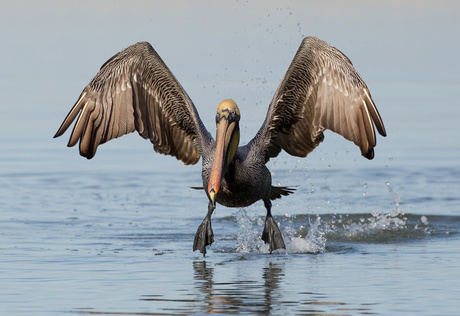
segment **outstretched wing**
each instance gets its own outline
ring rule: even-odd
[[[340,134],[360,147],[362,155],[369,159],[373,159],[376,140],[374,124],[381,135],[386,136],[386,132],[381,118],[366,85],[347,57],[337,49],[323,41],[313,37],[307,37],[302,42],[269,107],[265,121],[255,137],[250,143],[251,150],[264,152],[266,162],[272,157],[276,157],[282,149],[294,156],[305,157],[324,139],[323,130],[328,129]]]
[[[89,159],[95,155],[98,146],[112,139],[137,130],[142,137],[151,141],[156,152],[173,156],[180,160],[185,164],[194,164],[198,162],[203,148],[208,143],[212,142],[212,137],[204,126],[191,100],[177,80],[149,43],[145,42],[139,42],[127,48],[109,59],[82,92],[78,100],[69,113],[54,137],[61,136],[78,116],[68,144],[69,147],[74,146],[80,139],[80,154]]]

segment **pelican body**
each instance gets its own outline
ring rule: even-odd
[[[230,207],[246,207],[260,200],[264,202],[267,212],[262,238],[269,246],[270,253],[285,246],[281,233],[271,214],[271,201],[294,192],[292,188],[271,186],[271,173],[266,166],[269,159],[275,157],[283,150],[294,156],[305,157],[324,139],[323,130],[328,129],[340,134],[357,145],[365,158],[373,159],[376,142],[374,124],[381,136],[386,136],[384,125],[366,85],[347,57],[334,47],[314,37],[305,37],[271,102],[264,122],[254,138],[247,145],[239,146],[240,133],[239,124],[241,114],[237,105],[232,99],[223,100],[218,106],[216,116],[216,140],[205,128],[192,101],[180,84],[150,44],[143,42],[132,45],[109,59],[85,88],[65,119],[54,137],[61,136],[76,119],[68,146],[73,146],[79,141],[79,153],[90,160],[95,154],[98,146],[110,140],[135,131],[142,137],[151,141],[156,152],[175,157],[186,165],[195,164],[202,158],[202,172],[203,188],[208,198],[208,212],[195,235],[193,250],[198,250],[205,255],[207,246],[212,244],[214,240],[211,224],[211,217],[217,203]]]

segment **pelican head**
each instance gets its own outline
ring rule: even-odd
[[[214,203],[215,196],[219,190],[222,178],[235,155],[238,147],[240,137],[239,128],[240,112],[235,102],[230,99],[223,100],[218,106],[216,117],[216,125],[217,129],[216,134],[216,147],[211,174],[208,186],[207,192],[211,201]]]

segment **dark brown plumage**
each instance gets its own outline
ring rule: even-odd
[[[195,234],[194,249],[206,254],[206,246],[214,242],[210,219],[216,203],[232,207],[243,207],[262,199],[268,211],[262,239],[269,244],[270,251],[285,247],[281,234],[271,215],[271,200],[292,193],[292,188],[271,186],[271,174],[264,164],[284,150],[294,156],[305,157],[324,139],[323,130],[328,129],[340,134],[360,147],[362,155],[369,159],[373,159],[376,140],[374,124],[381,135],[386,136],[384,125],[367,87],[346,56],[334,47],[314,37],[307,37],[302,42],[270,105],[264,122],[256,135],[247,145],[238,147],[240,111],[233,100],[224,100],[219,105],[216,118],[217,130],[215,141],[205,128],[190,98],[150,44],[143,42],[132,45],[108,60],[84,90],[57,132],[55,137],[61,136],[77,117],[68,145],[73,146],[80,140],[80,154],[89,159],[95,155],[98,146],[114,138],[136,131],[144,138],[150,139],[156,152],[176,157],[185,164],[196,164],[202,156],[202,171],[203,187],[209,199],[208,213]]]

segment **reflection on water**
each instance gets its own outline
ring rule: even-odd
[[[218,283],[213,281],[214,268],[208,266],[207,261],[193,261],[194,277],[196,281],[196,287],[202,295],[201,301],[206,305],[203,308],[206,313],[244,313],[248,312],[255,313],[268,313],[272,311],[273,306],[280,306],[279,298],[282,296],[277,293],[279,289],[279,284],[282,280],[283,276],[283,264],[269,262],[267,267],[262,267],[262,277],[263,285],[255,281],[243,281],[241,280],[233,282]]]
[[[176,312],[180,310],[186,313],[195,312],[230,314],[236,314],[249,312],[266,314],[271,312],[274,306],[278,307],[280,303],[285,304],[289,302],[279,302],[281,295],[277,292],[283,277],[283,263],[275,263],[269,262],[267,267],[261,267],[262,281],[240,280],[225,282],[218,282],[214,280],[215,269],[206,261],[193,261],[194,280],[194,287],[196,291],[187,295],[195,298],[173,299],[159,295],[146,295],[141,298],[142,301],[161,302],[173,302],[177,305],[173,308],[168,307],[164,310],[167,312]]]
[[[181,310],[186,313],[195,312],[230,314],[248,313],[246,312],[267,314],[272,310],[272,306],[279,306],[279,297],[281,297],[277,291],[283,276],[282,263],[275,263],[269,262],[267,267],[262,267],[261,276],[262,274],[261,284],[257,281],[245,280],[241,280],[226,282],[215,282],[214,277],[215,270],[206,260],[200,261],[193,261],[194,281],[194,287],[196,291],[187,295],[195,298],[174,299],[168,298],[161,295],[146,295],[141,298],[142,301],[161,302],[176,302],[175,308],[166,308],[165,311],[169,312]]]
[[[171,313],[177,315],[181,312],[185,314],[196,313],[223,314],[278,314],[295,313],[322,314],[334,311],[334,315],[339,315],[352,311],[359,311],[367,314],[371,312],[370,306],[375,304],[362,304],[358,307],[347,306],[347,303],[327,300],[327,295],[322,293],[305,291],[294,293],[289,300],[289,292],[295,292],[283,287],[285,263],[268,261],[265,266],[259,267],[260,278],[250,274],[249,279],[256,277],[260,281],[244,280],[236,280],[220,282],[214,280],[216,273],[224,273],[220,269],[223,265],[219,264],[217,269],[213,267],[205,260],[193,261],[194,293],[188,294],[195,298],[173,299],[157,295],[146,295],[141,298],[142,301],[176,303],[173,308],[168,307],[158,314],[162,315]]]

